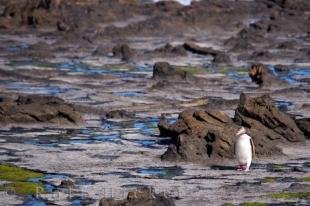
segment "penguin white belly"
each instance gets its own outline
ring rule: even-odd
[[[250,140],[251,137],[245,134],[243,134],[238,138],[236,143],[235,146],[235,152],[236,158],[239,164],[242,165],[246,165],[246,171],[248,171],[251,164],[252,158],[252,148]]]

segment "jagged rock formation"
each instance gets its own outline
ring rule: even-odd
[[[172,124],[168,124],[164,118],[160,120],[158,127],[160,131],[160,136],[168,136],[172,138],[172,143],[162,157],[165,160],[173,161],[180,160],[185,161],[213,163],[228,158],[233,158],[234,154],[233,147],[235,139],[235,134],[241,125],[247,128],[247,132],[253,139],[255,146],[255,151],[258,156],[268,156],[277,154],[281,154],[281,150],[278,146],[279,142],[286,144],[304,141],[304,136],[297,126],[294,120],[284,113],[280,111],[274,106],[271,98],[267,95],[254,98],[248,98],[243,94],[241,94],[239,104],[236,110],[234,119],[230,119],[223,111],[213,110],[187,110],[181,113],[176,123]]]

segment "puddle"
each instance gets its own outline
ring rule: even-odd
[[[108,135],[101,135],[93,137],[96,141],[103,142],[110,142],[120,144],[122,143],[121,138],[119,134],[112,134]]]
[[[288,101],[282,100],[275,100],[274,103],[277,108],[281,111],[286,112],[284,111],[288,111],[294,108],[294,107],[293,103]]]
[[[111,143],[122,144],[122,140],[120,136],[119,132],[111,132],[106,130],[102,128],[96,128],[90,127],[92,128],[87,128],[79,130],[75,130],[72,132],[71,130],[47,128],[41,129],[30,129],[14,128],[8,131],[0,130],[0,137],[5,139],[7,142],[14,143],[22,143],[34,145],[42,147],[60,147],[60,145],[68,144],[92,144],[108,142]]]
[[[93,185],[97,182],[99,182],[91,179],[83,178],[78,178],[80,179],[76,179],[75,184],[78,185],[85,185],[83,186],[88,185]]]
[[[51,193],[57,189],[57,187],[55,184],[58,180],[59,184],[62,180],[66,180],[68,179],[68,175],[62,174],[46,174],[42,177],[38,178],[32,178],[28,179],[28,182],[38,183],[42,183],[46,192],[49,193]],[[25,201],[23,205],[28,206],[43,206],[50,205],[43,200],[39,198],[32,196],[27,196]]]
[[[155,135],[159,133],[157,126],[159,121],[159,118],[155,117],[149,117],[151,118],[142,119],[135,121],[133,125],[133,128],[138,129],[141,134],[150,135]]]
[[[237,80],[250,80],[250,77],[249,77],[247,72],[239,71],[232,70],[228,71],[227,75],[230,79]]]
[[[57,189],[56,182],[59,183],[63,180],[68,180],[69,178],[69,176],[68,175],[60,174],[45,174],[43,177],[39,178],[32,178],[27,181],[31,182],[38,183],[42,182],[44,185],[45,190],[49,193],[50,193]]]
[[[125,121],[120,121],[104,120],[103,123],[103,128],[111,130],[131,130],[133,129],[138,131],[139,133],[152,136],[153,135],[157,135],[158,133],[157,125],[159,121],[159,118],[155,117],[150,117],[148,118],[140,119]],[[174,119],[170,121],[175,121]]]
[[[289,83],[289,84],[293,84],[301,82],[302,80],[306,78],[310,78],[310,68],[298,68],[290,69],[286,71],[280,72],[276,71],[274,67],[270,66],[268,68],[274,75],[279,77],[281,79]]]
[[[29,45],[25,43],[21,43],[21,44],[11,46],[6,49],[7,51],[12,52],[20,52],[29,48]]]
[[[166,179],[171,179],[174,177],[182,175],[184,172],[182,168],[177,166],[173,166],[175,167],[155,167],[143,168],[139,168],[135,169],[135,173],[136,171],[139,175],[151,178]]]
[[[25,206],[47,206],[47,204],[42,200],[36,198],[32,196],[28,196],[26,199],[26,201],[22,204]]]
[[[70,200],[71,204],[69,205],[74,206],[83,206],[92,204],[96,201],[94,200],[89,198],[83,197],[72,197]]]
[[[116,96],[129,97],[138,97],[144,95],[144,93],[140,91],[125,91],[121,92],[115,92],[114,94],[118,95]]]
[[[111,66],[93,66],[83,63],[78,60],[72,60],[67,62],[57,63],[48,62],[44,61],[28,60],[22,60],[18,61],[11,61],[8,65],[16,69],[20,68],[21,69],[55,69],[61,71],[68,72],[66,73],[76,75],[76,74],[93,75],[102,75],[107,74],[122,78],[133,77],[140,77],[146,73],[152,72],[149,66],[138,66],[132,70],[113,69],[113,65]]]
[[[156,140],[134,140],[134,142],[139,144],[143,147],[150,148],[158,148],[154,146],[157,142]]]

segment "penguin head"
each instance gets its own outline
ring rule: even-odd
[[[241,127],[236,134],[238,136],[246,133],[246,131],[244,127]]]

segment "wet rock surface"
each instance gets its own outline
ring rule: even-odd
[[[18,96],[17,99],[12,99],[8,97],[1,98],[0,106],[1,110],[0,116],[1,124],[5,124],[32,123],[48,123],[65,125],[68,124],[78,124],[83,122],[83,120],[80,113],[76,111],[72,106],[64,102],[64,100],[55,97],[47,96],[30,95],[28,96]]]
[[[155,194],[152,188],[150,188],[144,187],[146,188],[142,188],[132,191],[130,191],[127,196],[127,199],[125,200],[104,199],[100,200],[99,206],[124,206],[128,205],[137,206],[173,206],[175,205],[172,199],[166,197],[162,194]]]

